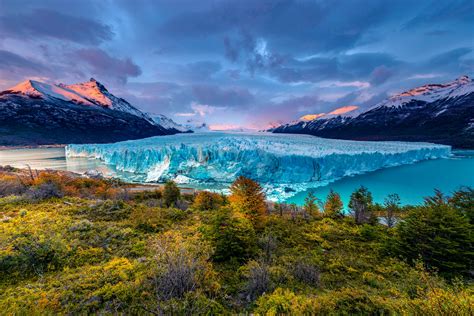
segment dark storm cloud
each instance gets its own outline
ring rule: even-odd
[[[140,67],[133,62],[130,58],[125,58],[123,59],[111,56],[106,52],[104,50],[92,48],[80,49],[73,53],[73,56],[87,65],[91,74],[95,76],[110,78],[125,83],[129,77],[136,77],[140,75],[141,71]]]
[[[69,41],[84,44],[98,44],[102,42],[113,38],[113,33],[110,27],[97,21],[84,17],[78,17],[62,13],[47,9],[35,9],[30,12],[0,16],[0,36],[22,39],[32,39],[46,37]]]

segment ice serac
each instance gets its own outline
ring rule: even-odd
[[[376,142],[333,140],[304,135],[288,135],[264,133],[253,134],[207,133],[154,137],[140,140],[120,142],[111,144],[71,145],[66,146],[66,157],[86,157],[99,159],[119,170],[141,175],[144,181],[163,181],[171,179],[190,184],[207,184],[208,188],[214,184],[227,185],[241,175],[254,179],[263,185],[270,199],[281,200],[308,188],[320,186],[345,176],[363,173],[386,167],[450,156],[451,146],[422,143],[390,142]]]

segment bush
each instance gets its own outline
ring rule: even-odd
[[[165,206],[169,207],[174,206],[175,206],[180,197],[180,191],[175,182],[170,180],[171,181],[167,181],[164,187],[163,192],[162,194]]]
[[[20,195],[27,191],[27,187],[23,182],[22,183],[18,177],[10,176],[3,176],[1,177],[0,178],[0,197],[3,197],[11,195]]]
[[[200,191],[196,196],[192,205],[192,206],[195,210],[202,211],[206,211],[215,210],[224,205],[225,203],[225,197],[219,194],[207,191]]]
[[[64,196],[64,192],[62,188],[58,183],[52,182],[44,182],[29,188],[26,194],[27,198],[36,201],[40,201],[45,199],[54,198],[60,198]]]
[[[143,231],[148,232],[157,232],[162,230],[166,225],[165,221],[160,210],[156,208],[144,207],[135,207],[131,213],[130,220],[135,227]]]
[[[250,261],[245,267],[245,276],[247,279],[247,283],[245,289],[245,293],[248,301],[252,301],[261,295],[269,290],[271,286],[271,278],[269,266],[265,263],[261,261]]]
[[[156,240],[153,244],[155,272],[154,285],[157,297],[162,300],[167,300],[175,298],[182,298],[186,293],[195,291],[203,286],[209,273],[210,265],[206,262],[209,258],[209,251],[202,245],[199,246],[192,243],[187,243],[183,241],[181,236],[169,233],[164,235]]]
[[[214,261],[226,261],[234,258],[241,261],[244,260],[254,254],[256,249],[256,234],[250,221],[240,213],[235,211],[229,207],[223,207],[212,217],[209,229],[205,230],[205,235],[209,238],[214,249],[214,253],[212,257]]]
[[[95,220],[114,221],[121,220],[128,218],[132,210],[131,206],[122,201],[110,200],[106,200],[108,201],[101,202],[93,206],[89,207],[85,209],[85,213],[87,214],[90,219]]]
[[[25,275],[41,275],[46,272],[58,269],[64,263],[64,259],[67,253],[66,247],[59,239],[52,236],[38,236],[31,234],[25,233],[15,236],[9,241],[10,247],[0,252],[0,270],[7,273],[2,276]]]
[[[433,268],[438,269],[441,274],[448,277],[458,274],[468,274],[474,260],[472,226],[469,222],[468,218],[441,199],[435,197],[427,201],[424,206],[418,207],[409,212],[404,221],[397,226],[394,242],[394,252],[412,263],[421,258],[429,269]]]
[[[311,286],[316,287],[320,285],[321,275],[319,267],[312,263],[303,261],[298,261],[292,268],[292,272],[294,277],[299,281]]]

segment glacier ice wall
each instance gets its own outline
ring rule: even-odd
[[[422,143],[392,142],[366,142],[326,139],[305,135],[258,133],[253,134],[241,133],[209,133],[205,134],[187,134],[153,137],[139,140],[127,141],[110,144],[95,144],[67,145],[66,150],[66,157],[86,157],[99,159],[121,171],[142,175],[145,182],[163,181],[173,179],[178,182],[192,184],[229,184],[241,175],[254,179],[262,184],[271,199],[283,199],[299,191],[325,184],[345,176],[357,174],[397,165],[412,163],[418,161],[450,156],[451,146]]]

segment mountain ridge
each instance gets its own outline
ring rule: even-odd
[[[51,84],[34,80],[26,80],[0,93],[0,145],[8,146],[21,145],[43,145],[63,143],[96,143],[110,142],[154,136],[174,134],[182,132],[181,130],[160,125],[147,113],[141,111],[133,106],[124,99],[117,97],[108,91],[105,86],[93,78],[88,81],[69,85],[63,84]]]
[[[355,115],[340,115],[333,117],[326,117],[322,116],[310,121],[298,121],[278,126],[269,130],[275,133],[285,133],[308,134],[321,137],[341,139],[358,140],[426,141],[450,145],[456,148],[474,148],[474,81],[467,76],[462,76],[453,81],[445,84],[433,84],[425,85],[394,95],[362,112]]]

